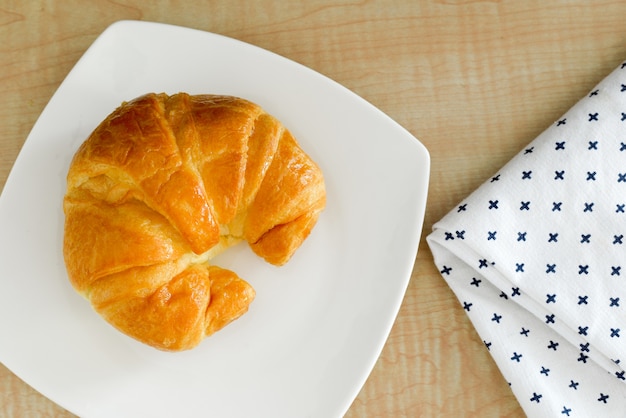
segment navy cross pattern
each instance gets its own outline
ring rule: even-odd
[[[626,344],[626,255],[626,61],[476,190],[435,224],[427,240],[442,276],[456,296],[528,417],[588,416],[619,417],[626,416]]]

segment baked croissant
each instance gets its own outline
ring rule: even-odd
[[[244,99],[229,96],[176,94],[171,96],[151,93],[124,103],[103,121],[77,151],[69,168],[65,199],[64,257],[70,281],[77,292],[83,295],[103,318],[125,334],[161,350],[176,351],[189,349],[246,312],[255,295],[254,289],[233,272],[207,263],[217,254],[240,241],[247,241],[255,253],[274,265],[285,264],[309,234],[325,205],[326,195],[323,176],[318,166],[304,153],[288,130],[259,106]]]

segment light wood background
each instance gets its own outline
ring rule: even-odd
[[[40,1],[0,0],[0,191],[34,122],[65,76],[96,37],[112,22],[122,19],[158,21],[219,33],[265,48],[303,64],[339,82],[374,104],[419,138],[430,151],[432,162],[429,197],[422,240],[408,291],[393,330],[370,377],[346,415],[350,417],[521,417],[522,411],[455,298],[438,273],[424,239],[431,226],[569,108],[626,57],[626,1],[501,1],[495,0],[363,1],[313,0],[302,2],[258,0],[197,1],[87,0]],[[73,416],[35,391],[0,364],[0,417],[68,417]]]

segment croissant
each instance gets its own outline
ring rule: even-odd
[[[228,96],[151,93],[122,104],[102,122],[79,148],[73,158],[67,176],[67,189],[63,203],[65,218],[63,252],[69,279],[75,290],[90,302],[94,310],[118,330],[146,344],[165,351],[187,350],[247,312],[255,294],[253,287],[233,272],[208,263],[213,257],[240,241],[247,241],[254,253],[277,267],[287,262],[310,233],[326,203],[324,178],[320,169],[302,149],[287,129],[258,105],[244,99]]]

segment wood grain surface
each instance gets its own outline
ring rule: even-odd
[[[85,0],[44,1],[0,0],[0,190],[4,187],[11,168],[36,119],[71,68],[100,33],[116,20],[133,19],[170,23],[226,35],[272,51],[307,66],[339,82],[382,110],[422,141],[430,151],[432,162],[429,196],[420,249],[401,310],[377,364],[346,415],[350,417],[524,417],[518,403],[455,298],[435,268],[425,238],[432,225],[560,116],[626,57],[626,1],[499,1],[495,0],[363,1],[316,0],[301,2],[258,0],[199,1]],[[0,417],[69,417],[74,416],[41,395],[0,364]]]

